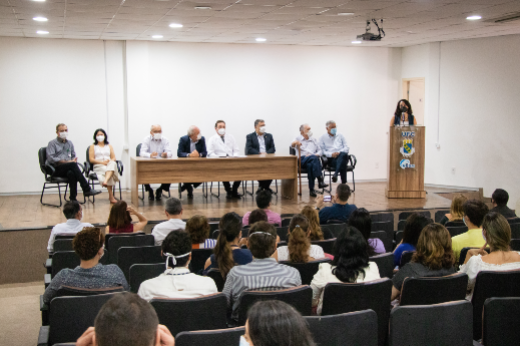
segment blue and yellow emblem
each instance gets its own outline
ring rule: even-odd
[[[415,151],[414,147],[413,146],[413,140],[411,139],[404,139],[403,141],[403,145],[400,149],[401,154],[405,157],[409,157],[413,155]]]

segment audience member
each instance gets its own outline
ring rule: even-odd
[[[474,199],[465,202],[463,206],[464,215],[463,220],[468,229],[468,231],[462,234],[452,237],[452,247],[457,261],[461,251],[464,247],[480,247],[486,243],[482,236],[482,231],[481,227],[484,217],[489,211],[488,207],[481,201]]]
[[[321,224],[326,224],[330,220],[336,220],[344,222],[347,222],[352,212],[357,209],[356,205],[352,204],[348,204],[348,200],[351,196],[351,192],[350,187],[346,184],[339,184],[336,189],[336,194],[332,198],[333,205],[329,207],[324,207],[323,195],[320,195],[316,200],[319,211],[319,218]]]
[[[93,166],[92,168],[97,177],[99,183],[108,190],[109,200],[112,204],[116,203],[117,201],[113,195],[113,187],[119,180],[119,172],[118,172],[115,153],[113,147],[109,144],[105,130],[100,128],[95,131],[93,136],[94,142],[89,148],[89,161]]]
[[[463,205],[467,200],[467,198],[461,194],[460,195],[454,196],[451,205],[450,209],[450,213],[446,214],[440,221],[439,223],[444,226],[449,222],[457,224],[464,225],[462,220],[464,213],[463,209]]]
[[[155,245],[160,246],[165,238],[171,231],[179,229],[185,229],[186,223],[182,219],[183,208],[180,200],[174,197],[171,197],[166,201],[165,206],[165,214],[168,220],[156,225],[153,229],[152,234],[155,239]]]
[[[128,290],[128,285],[123,273],[117,265],[103,265],[98,262],[104,254],[104,241],[105,237],[100,228],[88,227],[77,233],[72,242],[73,248],[80,259],[80,265],[74,269],[62,269],[52,280],[50,284],[45,291],[43,298],[44,303],[48,304],[56,295],[59,289],[63,286],[88,289],[105,288],[123,286],[124,290]]]
[[[138,293],[140,297],[148,301],[154,298],[194,298],[219,292],[218,291],[214,280],[208,277],[200,276],[190,272],[188,268],[191,257],[192,245],[189,234],[181,229],[168,234],[161,246],[161,253],[166,259],[166,269],[164,273],[155,278],[144,281],[140,286]]]
[[[309,223],[306,217],[300,214],[296,214],[292,218],[288,228],[288,246],[281,246],[277,248],[277,252],[278,261],[289,261],[295,263],[304,263],[324,258],[325,256],[324,252],[321,246],[317,245],[312,245],[309,238],[310,236]]]
[[[468,288],[470,292],[466,298],[471,300],[477,276],[480,271],[507,271],[520,269],[520,253],[510,249],[511,233],[511,228],[505,217],[496,212],[491,212],[484,217],[482,225],[482,234],[485,244],[479,249],[470,249],[467,254],[464,264],[460,267],[460,272],[466,273],[469,277]],[[489,246],[491,252],[489,254],[484,250],[486,246]]]
[[[190,218],[186,223],[186,230],[190,236],[192,244],[192,249],[201,249],[214,248],[216,244],[216,240],[210,238],[210,227],[206,216],[196,215]]]
[[[74,235],[81,231],[84,227],[94,227],[89,223],[82,223],[81,221],[83,217],[83,209],[77,200],[68,201],[64,204],[63,209],[63,213],[67,220],[65,223],[58,224],[53,227],[48,243],[48,247],[47,248],[48,252],[53,252],[53,246],[55,239],[56,235]]]
[[[302,209],[301,214],[306,217],[309,223],[309,227],[310,235],[309,237],[311,241],[315,241],[324,240],[324,233],[320,226],[320,222],[319,215],[317,210],[310,206],[306,206]],[[329,238],[333,238],[332,234]]]
[[[432,223],[432,220],[425,217],[416,213],[412,213],[407,219],[404,227],[403,238],[394,251],[394,266],[399,266],[401,261],[402,253],[406,251],[416,251],[416,246],[422,230],[429,224]]]
[[[241,217],[237,214],[233,212],[225,214],[220,220],[219,225],[219,230],[220,230],[216,245],[214,249],[214,254],[212,254],[205,264],[205,275],[211,269],[216,268],[219,270],[224,279],[230,270],[236,265],[244,265],[250,263],[253,259],[251,252],[247,249],[242,249],[240,246],[240,242],[242,234],[242,226]]]
[[[269,301],[260,301],[255,303],[248,311],[248,318],[245,325],[245,335],[240,338],[240,346],[266,346],[270,345],[285,346],[293,345],[302,346],[316,346],[305,319],[291,306],[285,302],[274,300]]]
[[[408,277],[415,278],[436,276],[435,277],[450,275],[456,272],[454,266],[455,258],[451,246],[451,238],[450,234],[446,228],[439,224],[429,224],[421,231],[417,244],[417,249],[410,262],[405,265],[396,273],[392,279],[393,284],[392,291],[392,300],[396,299],[400,294],[404,280]]]
[[[301,285],[301,277],[299,272],[294,268],[277,263],[276,259],[271,257],[274,253],[276,249],[277,239],[277,234],[274,226],[266,222],[257,222],[251,228],[249,232],[248,243],[248,247],[253,256],[253,261],[249,264],[233,267],[229,272],[227,276],[224,288],[222,292],[227,298],[228,304],[232,309],[231,319],[237,319],[238,315],[239,299],[242,293],[247,290],[262,289],[277,289],[295,287]]]
[[[370,214],[365,208],[361,208],[353,211],[348,221],[348,225],[349,225],[359,230],[368,243],[368,248],[369,256],[384,253],[386,252],[385,246],[381,240],[377,238],[370,238],[371,231],[372,227],[372,223]]]
[[[508,208],[507,205],[509,198],[508,192],[502,189],[497,189],[493,192],[491,201],[493,205],[493,209],[491,211],[500,213],[502,215],[507,219],[511,218],[515,218],[517,217],[514,211]]]
[[[244,226],[247,227],[249,227],[255,223],[261,221],[269,222],[268,221],[268,217],[265,211],[261,209],[254,209],[249,215],[249,225]]]
[[[264,210],[267,215],[269,223],[279,226],[281,226],[281,215],[270,210],[272,195],[266,188],[256,193],[256,203],[258,208]],[[247,212],[244,216],[242,221],[244,225],[249,225],[249,217],[252,212]]]
[[[174,338],[168,329],[163,325],[159,325],[157,314],[152,306],[135,294],[131,293],[117,294],[102,306],[94,322],[94,327],[88,328],[85,332],[76,342],[76,346],[175,346]]]
[[[143,231],[148,222],[147,218],[142,214],[138,212],[132,207],[128,206],[126,202],[121,200],[115,203],[112,207],[110,211],[109,216],[107,223],[106,229],[106,233],[131,233],[136,232]],[[135,224],[132,223],[131,214],[138,218],[139,222]]]
[[[318,272],[314,276],[311,285],[313,292],[313,307],[318,307],[317,312],[320,316],[322,308],[324,287],[329,283],[358,283],[376,280],[380,278],[379,270],[377,264],[373,262],[369,262],[368,245],[362,234],[356,229],[350,226],[339,235],[334,245],[333,252],[334,258],[332,263],[320,263]]]

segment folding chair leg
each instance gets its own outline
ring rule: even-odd
[[[215,194],[212,192],[213,182],[211,182],[210,189],[210,194],[213,196],[217,198],[220,198],[220,182],[217,182],[218,190],[218,194]]]
[[[122,192],[121,185],[121,181],[118,182],[119,186],[120,200],[122,200]]]
[[[207,184],[208,183],[204,182],[203,181],[202,186],[203,197],[207,199],[208,197],[208,189]]]
[[[141,185],[142,189],[142,196],[141,198],[138,194],[138,199],[139,199],[144,202],[145,193],[144,189],[144,185]]]
[[[60,185],[58,182],[57,185],[59,193],[59,200],[60,204],[59,205],[46,203],[43,203],[43,200],[44,192],[46,188],[49,189],[46,186],[47,182],[45,182],[42,189],[42,192],[40,200],[41,205],[54,207],[59,208],[61,208],[62,204],[61,195]]]
[[[251,196],[254,196],[254,181],[251,181],[252,185],[252,192],[249,192],[247,188],[247,181],[245,181],[243,185],[245,189],[245,194],[243,195],[247,194]]]
[[[182,184],[180,183],[178,183],[178,189],[179,199],[182,199],[182,189],[181,191]]]
[[[353,188],[352,192],[355,192],[355,184],[354,171],[351,171],[352,175],[353,184]]]
[[[276,178],[275,181],[275,190],[273,194],[276,195],[278,194],[278,184]]]

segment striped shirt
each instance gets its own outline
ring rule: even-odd
[[[272,290],[295,287],[302,285],[301,277],[299,271],[294,268],[280,264],[273,258],[267,258],[265,259],[255,259],[250,263],[246,265],[233,267],[228,274],[226,280],[224,288],[222,292],[227,298],[228,302],[228,306],[232,306],[232,319],[238,319],[238,308],[241,294],[245,291],[266,288],[272,288]]]
[[[192,249],[207,249],[214,248],[216,245],[216,239],[212,239],[208,238],[202,243],[196,244],[192,244]]]

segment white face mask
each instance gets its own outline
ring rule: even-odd
[[[154,137],[155,140],[160,140],[162,137],[162,133],[154,133],[153,137]]]
[[[267,133],[266,132],[266,126],[262,126],[261,128],[260,126],[260,132],[263,134]]]
[[[239,337],[241,338],[240,339],[239,346],[250,346],[250,345],[247,341],[243,335]]]
[[[105,137],[102,135],[98,136],[96,136],[96,140],[99,142],[104,142]]]
[[[199,132],[199,134],[198,134],[196,139],[197,141],[201,140],[202,136]]]
[[[310,129],[307,133],[307,135],[310,139],[313,135],[312,130],[311,132]]]
[[[64,131],[65,132],[60,132],[59,135],[60,138],[63,139],[67,139],[68,135],[68,132]]]
[[[225,128],[221,128],[218,130],[218,134],[221,136],[224,136],[226,132]]]

